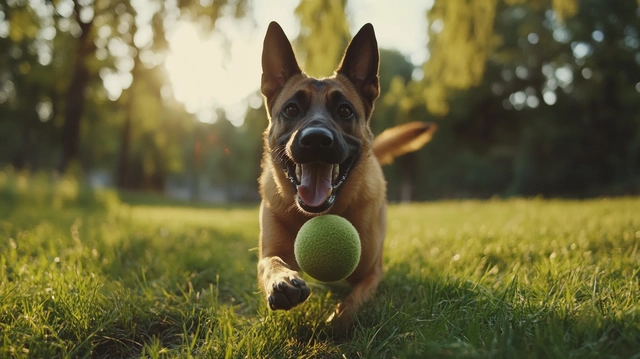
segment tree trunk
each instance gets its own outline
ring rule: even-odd
[[[406,203],[413,201],[413,193],[416,174],[417,154],[413,152],[404,155],[399,161],[402,167],[401,171],[402,177],[401,183],[400,200],[401,202]]]
[[[119,154],[115,177],[117,187],[123,189],[133,187],[130,171],[130,155],[131,129],[132,125],[136,92],[136,84],[139,83],[142,72],[140,56],[140,50],[136,49],[133,59],[134,65],[131,71],[132,79],[131,84],[122,97],[126,102],[125,118],[121,133]],[[138,29],[135,20],[131,27],[131,34],[135,35]],[[131,46],[135,46],[132,42]]]
[[[116,186],[122,189],[131,187],[129,177],[129,158],[130,148],[131,126],[131,110],[130,112],[131,102],[129,102],[129,110],[121,131],[121,138],[118,162],[116,168]]]
[[[62,157],[57,170],[61,173],[65,172],[70,162],[78,157],[80,138],[80,126],[86,103],[85,94],[89,81],[90,75],[86,64],[86,60],[93,50],[93,45],[90,35],[93,23],[93,19],[87,23],[81,22],[79,15],[81,6],[74,0],[74,16],[80,27],[82,32],[77,40],[74,69],[71,82],[66,95],[66,107],[62,132]]]

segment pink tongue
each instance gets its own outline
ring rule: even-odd
[[[317,207],[323,204],[327,198],[328,192],[331,188],[332,175],[333,165],[316,162],[301,165],[301,184],[297,186],[298,195],[305,204],[312,207]]]

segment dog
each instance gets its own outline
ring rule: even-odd
[[[271,310],[288,310],[304,302],[310,296],[310,289],[301,277],[294,253],[294,242],[298,231],[307,220],[322,214],[336,214],[349,220],[358,231],[361,242],[361,259],[355,270],[346,280],[352,287],[352,291],[333,313],[338,317],[348,317],[356,312],[375,292],[383,277],[382,258],[386,226],[386,184],[381,166],[392,162],[395,157],[418,149],[429,142],[436,128],[435,124],[423,122],[412,122],[386,130],[375,139],[368,123],[379,93],[379,54],[374,30],[371,24],[364,25],[351,41],[334,76],[320,79],[309,77],[300,69],[289,41],[282,29],[276,22],[271,22],[265,35],[262,59],[261,91],[263,95],[269,123],[264,133],[264,148],[259,183],[261,196],[258,281]]]

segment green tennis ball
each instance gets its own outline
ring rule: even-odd
[[[323,215],[312,218],[303,225],[297,235],[294,245],[294,252],[297,262],[302,270],[315,279],[325,282],[332,282],[341,280],[349,276],[356,268],[360,260],[361,250],[361,245],[358,232],[348,220],[336,215]]]

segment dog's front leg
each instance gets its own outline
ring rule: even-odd
[[[295,236],[291,236],[291,230],[285,225],[274,218],[267,207],[263,204],[261,208],[260,259],[258,263],[258,281],[261,288],[266,295],[270,310],[288,310],[303,302],[309,297],[310,289],[297,271],[298,267],[294,254],[294,246]]]
[[[338,305],[334,313],[329,319],[331,321],[337,318],[338,320],[338,324],[343,324],[342,325],[351,323],[353,316],[360,308],[363,304],[372,298],[376,291],[378,286],[383,278],[382,261],[378,261],[368,274],[362,278],[358,278],[357,280],[348,280],[352,285],[352,291],[347,297],[344,302]]]
[[[258,267],[258,280],[260,281],[262,289],[266,295],[270,309],[275,310],[288,310],[306,300],[310,294],[310,290],[305,281],[301,279],[298,272],[293,270],[279,257],[275,256],[262,258],[259,262]]]

